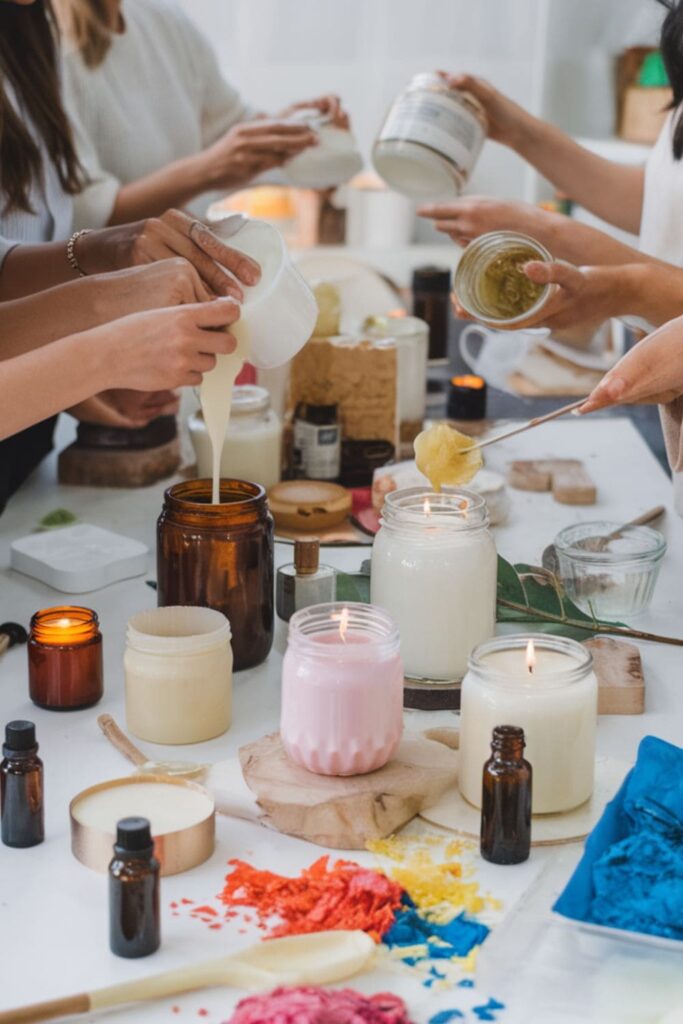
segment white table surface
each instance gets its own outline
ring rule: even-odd
[[[217,818],[217,851],[208,863],[187,874],[162,880],[162,950],[141,962],[116,959],[107,948],[107,879],[83,867],[71,856],[67,804],[76,792],[94,783],[127,774],[129,766],[101,735],[95,717],[106,710],[124,725],[122,656],[128,616],[155,603],[154,593],[143,581],[154,576],[155,523],[162,502],[162,484],[136,491],[57,487],[53,455],[11,501],[0,521],[0,619],[27,623],[35,610],[62,601],[62,595],[9,569],[9,542],[28,533],[45,513],[59,506],[74,510],[82,519],[146,542],[151,549],[149,574],[79,597],[71,594],[66,603],[84,603],[98,610],[104,639],[105,696],[96,708],[74,713],[53,713],[34,707],[27,697],[26,649],[17,647],[0,658],[0,726],[15,717],[35,720],[46,777],[46,842],[28,851],[0,847],[0,1009],[102,986],[230,952],[252,941],[258,933],[240,934],[237,927],[214,932],[186,916],[171,916],[169,902],[184,897],[205,901],[221,890],[226,861],[233,856],[294,875],[325,851],[244,821]],[[574,521],[601,518],[623,521],[660,502],[670,510],[662,528],[670,544],[651,610],[635,624],[663,633],[682,635],[681,584],[683,565],[683,523],[672,510],[670,482],[628,420],[592,420],[553,423],[491,450],[486,465],[502,470],[511,458],[582,457],[599,487],[598,505],[588,508],[561,506],[548,495],[512,491],[509,521],[495,532],[498,549],[508,560],[536,562],[559,528]],[[601,717],[597,742],[601,752],[632,761],[640,739],[650,732],[678,744],[683,740],[682,652],[675,647],[641,644],[647,684],[647,707],[644,716]],[[208,761],[234,756],[239,746],[276,728],[279,710],[280,664],[286,629],[278,622],[274,649],[264,666],[238,675],[234,688],[234,726],[224,737],[192,748],[145,747],[153,757],[168,756]],[[456,989],[448,993],[432,993],[406,968],[383,968],[350,983],[367,992],[391,990],[406,998],[416,1022],[425,1022],[441,1008],[459,1008],[473,1021],[467,1007],[497,994]],[[239,994],[214,990],[117,1013],[117,1019],[142,1022],[204,1020],[211,1024],[226,1020]],[[517,868],[496,868],[477,860],[478,879],[510,908],[553,852],[534,850],[530,862]],[[455,714],[408,712],[409,728],[458,723]],[[326,551],[325,560],[345,569],[357,569],[367,550]],[[290,560],[291,548],[277,546],[277,562]],[[365,864],[377,863],[370,854],[350,855]],[[524,1009],[524,1021],[537,1020],[531,1005]],[[543,1014],[544,1024],[567,1017]]]

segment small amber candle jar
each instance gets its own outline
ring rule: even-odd
[[[259,665],[267,657],[272,644],[274,624],[274,560],[273,523],[263,487],[246,481],[221,479],[219,504],[211,504],[212,482],[203,479],[179,483],[166,490],[164,504],[157,526],[157,555],[158,605],[203,606],[222,612],[230,622],[235,671]]]
[[[84,607],[56,606],[36,612],[32,618],[28,649],[29,673],[29,693],[33,702],[41,707],[52,710],[77,710],[94,705],[101,699],[103,692],[102,638],[96,612]]]
[[[486,415],[487,393],[486,381],[480,376],[472,374],[466,374],[450,378],[449,389],[447,404],[447,414],[449,418],[458,421],[466,421],[483,419]]]

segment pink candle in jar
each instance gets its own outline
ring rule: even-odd
[[[387,613],[372,605],[335,603],[312,606],[295,614],[289,622],[288,646],[283,665],[282,686],[281,739],[288,755],[294,762],[317,774],[347,776],[374,771],[388,762],[399,744],[403,728],[403,667],[399,652],[399,631]]]

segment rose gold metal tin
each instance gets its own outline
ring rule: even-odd
[[[194,782],[162,775],[145,774],[112,780],[91,787],[77,794],[69,804],[72,852],[81,863],[98,872],[106,872],[113,855],[115,832],[85,824],[76,817],[77,806],[80,802],[97,794],[119,787],[143,784],[162,784],[196,792],[198,801],[211,803],[211,810],[194,824],[158,834],[153,831],[155,854],[160,863],[162,876],[174,875],[188,870],[206,861],[213,853],[215,846],[215,808],[212,796],[205,788]],[[134,808],[130,813],[138,813]]]

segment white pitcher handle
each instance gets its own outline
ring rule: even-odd
[[[460,334],[458,343],[460,355],[471,370],[477,373],[477,362],[479,354],[481,350],[481,346],[486,340],[489,333],[483,326],[476,324],[470,324],[464,328]],[[469,342],[477,336],[480,343],[475,352],[469,344]]]

